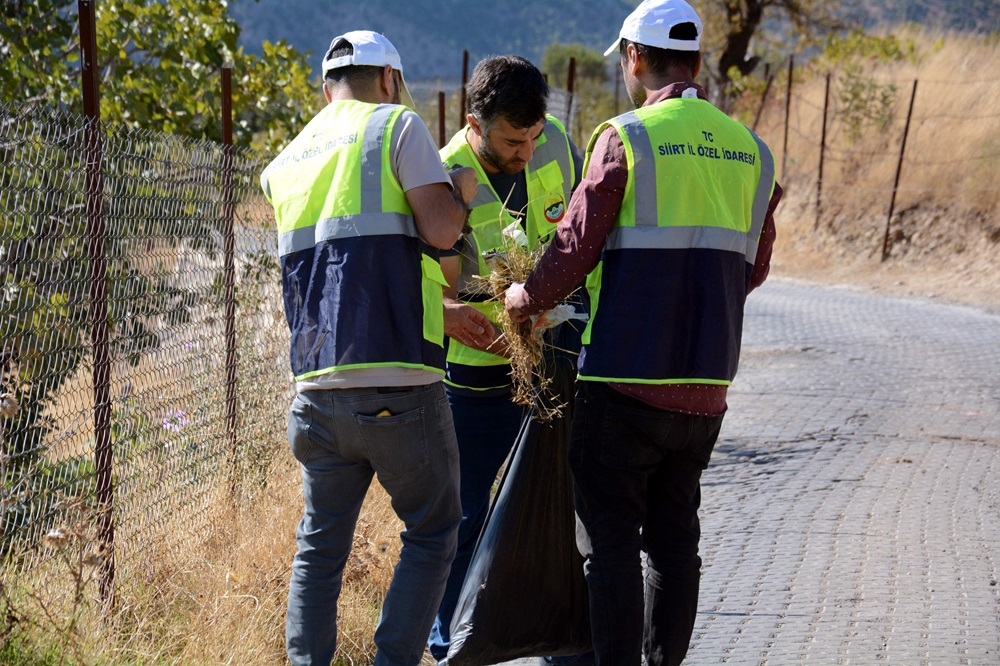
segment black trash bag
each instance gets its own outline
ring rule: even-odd
[[[562,416],[545,425],[533,419],[534,409],[529,409],[475,550],[453,616],[447,663],[452,666],[480,666],[534,656],[559,656],[586,653],[592,649],[590,632],[587,588],[583,572],[583,559],[576,548],[572,485],[567,456],[570,433],[575,372],[573,360],[548,358],[552,376],[551,392],[562,405]]]

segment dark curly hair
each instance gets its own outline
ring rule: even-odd
[[[547,111],[547,99],[549,88],[541,72],[529,61],[519,56],[510,55],[488,57],[477,64],[467,84],[467,109],[486,130],[498,118],[505,118],[514,128],[521,129],[532,127],[544,118]]]

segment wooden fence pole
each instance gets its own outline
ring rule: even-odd
[[[901,144],[897,167],[891,197],[887,218],[882,250],[881,261],[885,261],[888,257],[889,248],[888,247],[891,221],[894,210],[895,203],[905,151],[911,121],[918,81],[914,79],[909,106]]]
[[[97,55],[95,0],[78,0],[78,17],[80,36],[81,68],[84,114],[87,120],[86,133],[86,185],[90,296],[91,337],[93,366],[95,458],[98,518],[98,539],[102,557],[99,569],[99,592],[104,613],[114,613],[115,603],[114,494],[110,391],[110,363],[108,329],[106,231],[103,210],[104,176],[102,168],[103,152],[100,118],[99,70]]]

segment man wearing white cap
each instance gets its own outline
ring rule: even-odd
[[[428,129],[415,113],[398,103],[406,92],[399,55],[383,34],[356,30],[334,38],[323,62],[323,90],[328,104],[261,174],[262,188],[276,211],[286,317],[291,333],[290,361],[298,390],[288,417],[288,442],[302,470],[304,514],[297,531],[298,550],[291,570],[285,644],[292,665],[331,664],[336,648],[338,598],[360,508],[374,474],[391,497],[393,508],[405,525],[402,550],[374,637],[378,666],[418,665],[454,556],[461,510],[458,482],[458,454],[452,417],[442,384],[445,364],[444,332],[491,341],[494,332],[485,317],[471,308],[445,313],[438,251],[451,248],[460,236],[477,183],[472,169],[445,172]]]
[[[588,148],[585,175],[545,255],[525,282],[509,288],[505,304],[513,322],[552,307],[586,274],[592,315],[584,334],[569,455],[579,527],[578,546],[585,559],[594,647],[598,665],[679,664],[687,653],[696,615],[700,574],[699,539],[700,478],[709,461],[727,408],[727,389],[737,371],[745,297],[767,277],[774,236],[773,212],[781,196],[770,151],[756,135],[712,106],[699,84],[701,19],[684,0],[645,0],[626,20],[608,55],[618,49],[626,87],[636,108],[597,127]],[[640,551],[648,555],[644,582]]]

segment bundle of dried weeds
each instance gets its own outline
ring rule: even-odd
[[[536,420],[547,422],[561,415],[563,406],[549,391],[551,380],[542,370],[542,362],[546,345],[544,338],[534,336],[531,321],[513,324],[504,308],[499,308],[496,322],[502,329],[501,342],[505,344],[511,365],[512,389],[515,402],[527,406],[534,406]],[[486,280],[494,299],[503,302],[508,288],[513,282],[524,282],[544,252],[544,246],[531,251],[505,235],[505,245],[504,250],[487,255],[486,261],[491,270],[490,276],[482,278]]]

